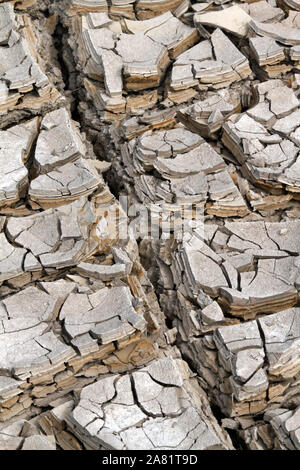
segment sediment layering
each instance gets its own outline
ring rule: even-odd
[[[300,449],[300,105],[300,2],[295,0],[264,0],[256,2],[173,0],[46,0],[0,1],[0,450],[104,450],[169,449],[173,450]]]

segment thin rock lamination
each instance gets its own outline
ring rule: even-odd
[[[212,34],[210,38],[203,41],[177,57],[172,69],[170,86],[175,91],[183,90],[192,87],[197,87],[201,90],[225,88],[231,84],[231,83],[245,79],[250,76],[251,72],[248,61],[245,57],[218,27]]]
[[[255,184],[274,194],[286,191],[297,199],[299,190],[298,185],[298,166],[299,142],[298,138],[299,126],[298,118],[299,114],[299,100],[292,90],[284,85],[281,80],[272,80],[257,85],[255,91],[257,98],[257,104],[241,115],[237,115],[224,124],[222,140],[225,145],[233,154],[240,164],[243,176]]]
[[[112,1],[104,0],[71,0],[68,2],[69,8],[66,13],[71,16],[82,13],[96,12],[109,12],[109,14],[117,19],[123,17],[131,19],[146,20],[170,11],[180,14],[188,8],[188,4],[186,1],[178,0],[110,0]]]
[[[3,219],[5,226],[0,235],[2,240],[1,259],[0,263],[1,269],[1,283],[8,281],[12,284],[23,284],[29,281],[32,276],[38,276],[44,270],[49,273],[75,265],[95,251],[98,245],[96,236],[92,238],[92,232],[96,219],[92,203],[84,199],[80,199],[73,203],[56,210],[50,209],[44,212],[25,217],[12,217],[7,220]]]
[[[190,299],[196,299],[202,291],[209,296],[219,302],[224,312],[233,317],[246,319],[253,318],[260,313],[270,313],[294,306],[298,302],[299,278],[299,245],[297,235],[300,223],[296,220],[281,223],[260,221],[256,222],[226,222],[222,228],[215,225],[204,225],[204,234],[195,232],[190,240],[182,242],[172,257],[174,261],[173,269],[175,282],[180,287],[180,291]]]
[[[125,376],[116,375],[97,382],[83,389],[78,404],[66,419],[68,426],[82,442],[90,448],[97,449],[101,448],[123,450],[130,449],[139,450],[162,449],[186,449],[193,450],[216,449],[223,450],[231,448],[229,441],[220,430],[215,420],[207,414],[207,403],[196,381],[190,378],[188,368],[184,361],[165,358],[153,362],[148,366]]]
[[[195,342],[194,348],[201,352],[203,368],[199,360],[198,367],[199,373],[207,383],[216,402],[227,416],[259,415],[262,411],[271,410],[276,411],[278,407],[285,406],[294,407],[299,405],[299,308],[293,308],[246,323],[218,328],[212,336],[208,336]],[[217,361],[217,365],[213,366],[213,358]]]
[[[248,213],[248,208],[233,180],[222,157],[206,142],[200,136],[181,127],[170,130],[155,132],[149,131],[137,138],[122,146],[121,151],[127,174],[134,180],[134,189],[140,200],[148,207],[155,204],[158,212],[180,212],[181,208],[196,203],[198,208],[205,205],[206,212],[224,217],[232,215],[242,216]],[[148,174],[154,170],[156,175]]]
[[[241,99],[239,93],[234,91],[230,92],[226,89],[223,89],[215,93],[211,93],[208,97],[203,100],[196,101],[192,104],[186,107],[181,107],[177,114],[179,120],[190,130],[197,133],[206,138],[215,138],[217,132],[221,129],[223,125],[230,116],[241,111]]]
[[[8,3],[0,4],[0,75],[0,104],[1,128],[18,120],[21,115],[36,114],[41,110],[48,110],[57,106],[58,102],[62,100],[61,96],[53,84],[51,78],[47,76],[43,70],[43,61],[38,52],[38,42],[30,19],[28,15],[16,15],[12,6]]]
[[[299,405],[299,374],[300,368],[299,345],[299,271],[298,220],[283,222],[227,222],[222,226],[205,223],[203,232],[197,231],[182,243],[167,242],[155,251],[160,271],[159,283],[162,287],[161,302],[178,334],[178,343],[181,351],[191,362],[201,378],[201,384],[224,414],[237,420],[239,416],[258,416],[263,412],[283,407],[292,408]]]
[[[33,206],[36,204],[44,208],[57,204],[63,204],[69,201],[75,200],[82,196],[90,194],[98,188],[103,187],[103,182],[91,160],[86,158],[87,151],[80,138],[78,130],[69,116],[64,107],[45,116],[41,123],[40,133],[37,140],[33,163],[33,167],[36,177],[30,183],[28,194],[30,202]]]
[[[71,45],[78,58],[78,69],[83,75],[83,82],[88,96],[93,101],[100,113],[113,113],[121,116],[134,105],[136,99],[129,100],[130,93],[159,87],[170,61],[198,41],[198,33],[196,29],[184,24],[169,12],[155,18],[143,21],[136,21],[124,20],[123,26],[118,21],[113,21],[104,13],[90,13],[86,16],[73,19],[71,27],[79,37],[79,41],[73,41]],[[149,93],[144,96],[145,107],[148,100],[152,100],[156,98]],[[126,98],[126,92],[130,92],[128,98]],[[139,99],[143,102],[143,96]]]
[[[6,191],[7,179],[1,180],[5,199],[0,222],[1,234],[0,267],[1,323],[0,330],[0,422],[13,421],[16,415],[29,419],[50,403],[92,382],[100,375],[144,365],[155,355],[155,347],[146,335],[158,331],[159,327],[155,314],[160,312],[153,298],[151,308],[148,299],[151,295],[151,286],[139,264],[136,245],[130,234],[119,240],[118,224],[122,224],[126,218],[96,170],[107,170],[108,166],[95,161],[94,155],[65,108],[59,108],[40,119],[36,118],[2,131],[2,144],[3,160],[11,170],[10,192]],[[43,437],[23,441],[23,435],[16,434],[18,444],[3,443],[3,447],[17,444],[18,448],[41,448],[48,443]]]
[[[0,432],[0,449],[8,451],[17,450],[38,450],[43,451],[56,450],[57,448],[55,437],[52,433],[48,434],[44,433],[38,423],[34,420],[26,421],[28,420],[19,420],[14,423],[4,428]]]
[[[82,141],[74,121],[71,120],[68,112],[64,107],[47,114],[42,120],[37,118],[9,128],[5,131],[0,131],[1,142],[0,146],[1,158],[1,177],[0,189],[1,193],[0,206],[3,213],[8,212],[8,207],[14,214],[25,210],[24,204],[27,199],[34,209],[41,208],[45,209],[65,204],[74,201],[82,196],[87,195],[104,186],[103,180],[96,170],[95,163],[91,160],[92,156]]]
[[[251,450],[299,450],[299,427],[300,423],[299,419],[299,407],[294,410],[290,410],[285,408],[280,408],[264,413],[264,420],[258,423],[248,427],[244,430],[240,430],[239,434],[245,441]]]
[[[165,0],[149,1],[113,0],[109,1],[77,0],[43,3],[25,2],[0,2],[0,54],[5,68],[0,76],[0,111],[2,115],[0,141],[0,449],[228,449],[233,447],[224,429],[231,429],[247,448],[295,449],[299,447],[299,329],[298,162],[299,14],[284,2],[262,2],[238,5]],[[129,220],[110,192],[101,175],[110,169],[109,177],[116,193],[122,188],[132,202],[153,207],[162,226],[162,240],[143,240],[138,246],[130,230],[122,237]],[[200,222],[176,239],[177,211],[185,204],[201,207],[205,214],[204,232]],[[172,330],[167,330],[151,285],[139,261],[139,251],[154,283]],[[63,66],[66,99],[62,105],[52,82],[62,91],[57,63]],[[214,419],[202,387],[222,415],[221,428]],[[67,100],[76,114],[98,157],[65,106]],[[197,376],[192,377],[178,350],[191,364]],[[27,9],[27,14],[14,14],[14,8]],[[169,234],[168,222],[172,221],[174,233]],[[277,80],[261,81],[280,76],[285,82]],[[107,162],[96,159],[103,154]]]
[[[263,79],[279,77],[299,67],[299,36],[298,32],[299,14],[297,11],[289,11],[287,18],[284,18],[284,11],[279,8],[275,8],[267,2],[261,1],[250,5],[244,4],[234,5],[218,11],[201,11],[194,15],[194,22],[200,33],[205,37],[209,36],[207,29],[219,28],[226,32],[243,39],[243,43],[242,52],[252,61],[253,68],[258,78]]]
[[[68,393],[71,387],[80,387],[80,383],[109,370],[109,365],[105,367],[105,360],[108,356],[117,357],[125,347],[123,357],[127,357],[128,364],[142,361],[147,359],[147,354],[151,356],[151,347],[145,340],[146,323],[141,312],[137,313],[133,306],[133,298],[128,287],[107,287],[80,285],[71,281],[60,280],[52,282],[37,283],[1,301],[1,332],[0,337],[1,377],[0,375],[1,390],[0,421],[6,420],[47,399],[51,402],[51,397]],[[18,308],[21,302],[23,311]]]

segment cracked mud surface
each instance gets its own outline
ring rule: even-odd
[[[263,0],[252,3],[232,1],[146,0],[0,0],[0,450],[102,450],[169,449],[173,450],[300,449],[300,204],[300,2],[296,0]],[[189,221],[182,233],[183,206]]]

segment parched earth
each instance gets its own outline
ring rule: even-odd
[[[234,450],[300,450],[300,4],[300,0],[262,0],[255,2],[216,0],[0,0],[0,450],[143,450]]]

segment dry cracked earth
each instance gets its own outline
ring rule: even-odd
[[[158,449],[209,450],[300,450],[300,0],[229,1],[225,0],[0,0],[0,450]],[[187,228],[181,231],[182,208],[189,207]],[[136,230],[139,211],[146,215]]]

